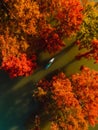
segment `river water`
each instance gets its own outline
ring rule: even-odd
[[[33,89],[33,83],[36,82],[47,75],[56,70],[59,68],[63,68],[64,71],[68,76],[73,73],[78,72],[79,69],[81,65],[86,65],[91,68],[98,70],[98,65],[92,63],[94,62],[90,61],[89,61],[85,59],[81,59],[80,61],[76,61],[74,58],[77,52],[77,48],[75,47],[69,47],[67,51],[67,49],[65,50],[61,53],[55,56],[55,61],[52,65],[48,70],[45,70],[43,66],[35,72],[32,76],[24,78],[22,78],[10,79],[6,73],[2,71],[0,73],[0,130],[25,130],[25,123],[27,119],[28,119],[32,112],[36,111],[37,106],[36,105],[33,101],[32,97]],[[92,130],[98,130],[98,128],[97,127]],[[42,130],[47,130],[47,128],[46,128]]]

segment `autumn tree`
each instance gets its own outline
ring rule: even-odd
[[[88,2],[90,0],[81,0],[81,1],[84,7]]]
[[[89,68],[82,66],[81,68],[81,72],[79,75],[78,73],[74,75],[72,75],[71,79],[73,87],[73,91],[75,94],[78,100],[80,105],[81,105],[82,109],[82,113],[84,114],[85,118],[90,124],[90,125],[95,126],[96,123],[97,125],[98,121],[98,110],[97,112],[98,108],[98,72],[94,70],[90,70]]]
[[[88,126],[89,124],[93,126],[95,126],[98,122],[98,78],[98,72],[94,70],[90,70],[89,68],[82,66],[81,69],[80,73],[73,74],[73,75],[68,78],[66,77],[64,73],[60,73],[57,75],[52,77],[49,81],[47,80],[43,80],[39,81],[39,82],[36,87],[37,87],[33,95],[41,104],[43,107],[44,111],[47,114],[51,115],[51,130],[75,130],[88,130]]]
[[[25,76],[30,74],[36,69],[37,65],[37,58],[36,53],[40,52],[41,51],[48,51],[50,54],[53,53],[59,52],[65,45],[64,38],[66,37],[70,37],[76,33],[80,28],[80,26],[83,20],[83,8],[79,0],[59,0],[58,2],[55,0],[20,0],[22,1],[16,0],[1,0],[0,7],[0,58],[2,62],[1,63],[1,69],[3,69],[9,73],[10,77]],[[23,56],[25,58],[24,63],[22,60]]]
[[[61,50],[64,45],[64,38],[67,37],[74,35],[77,31],[78,31],[83,19],[83,13],[82,15],[83,8],[80,2],[77,0],[58,0],[58,2],[55,0],[47,0],[45,1],[41,0],[37,0],[40,5],[39,6],[41,13],[43,14],[42,17],[44,20],[44,21],[42,20],[38,23],[40,24],[39,31],[40,36],[43,41],[43,44],[44,48],[42,49],[48,50],[50,52],[55,52],[59,50]]]
[[[1,69],[3,69],[7,71],[9,73],[10,77],[25,76],[31,74],[36,67],[36,52],[30,47],[28,37],[30,37],[30,35],[34,35],[36,34],[36,30],[37,22],[40,17],[39,7],[38,6],[36,2],[30,0],[26,1],[22,0],[23,1],[14,0],[16,1],[10,0],[1,0],[0,9],[0,53],[1,65]]]
[[[4,70],[9,74],[10,78],[21,76],[26,76],[31,75],[38,66],[37,61],[38,56],[40,52],[44,51],[45,52],[47,51],[50,55],[62,51],[63,48],[66,47],[66,43],[65,38],[69,38],[74,37],[75,41],[74,40],[73,45],[77,45],[80,52],[75,58],[80,59],[83,57],[90,59],[94,59],[96,64],[98,61],[98,16],[97,5],[93,4],[88,4],[85,0],[86,4],[84,7],[80,0],[19,0],[1,0],[0,3],[0,62],[1,60],[0,68]],[[44,80],[39,81],[34,92],[33,97],[37,99],[38,101],[42,103],[45,112],[49,115],[51,111],[51,130],[88,130],[88,124],[95,126],[98,122],[98,87],[98,72],[85,67],[81,67],[80,73],[74,74],[68,78],[64,73],[59,73],[58,75],[54,76],[49,80],[44,79]],[[34,129],[40,129],[37,123]]]

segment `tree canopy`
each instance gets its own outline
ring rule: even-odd
[[[52,123],[51,126],[51,130],[59,130],[63,129],[70,130],[78,130],[76,129],[83,130],[88,130],[88,128],[89,124],[93,126],[95,126],[98,122],[98,72],[94,71],[96,70],[91,70],[88,68],[84,66],[82,66],[80,70],[82,71],[79,73],[74,74],[68,78],[64,73],[59,73],[58,75],[54,75],[50,80],[45,79],[40,81],[39,82],[36,87],[36,89],[33,95],[41,104],[43,107],[45,113],[51,115],[51,119]]]
[[[95,63],[98,63],[98,9],[97,11],[98,4],[90,4],[85,1],[84,0],[85,6],[78,0],[16,0],[1,0],[0,3],[0,62],[1,60],[0,69],[4,70],[9,74],[10,78],[14,78],[20,76],[28,76],[32,74],[39,66],[38,61],[38,55],[42,52],[48,52],[50,56],[55,54],[61,52],[63,48],[66,48],[66,38],[71,39],[73,36],[75,40],[72,44],[77,47],[80,52],[75,58],[78,60],[82,58],[94,59]],[[86,67],[82,66],[79,73],[73,74],[72,76],[68,77],[62,72],[52,76],[50,79],[44,79],[38,82],[36,89],[32,96],[42,103],[45,113],[49,115],[51,111],[51,130],[88,130],[88,124],[95,126],[98,122],[98,72],[90,69]],[[35,129],[41,129],[37,125]]]

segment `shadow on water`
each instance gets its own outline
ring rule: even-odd
[[[25,120],[26,120],[31,113],[32,111],[36,111],[36,108],[38,108],[37,104],[35,102],[32,97],[33,90],[34,88],[32,83],[22,84],[22,81],[20,87],[16,89],[13,89],[16,84],[22,80],[22,78],[10,79],[6,73],[2,72],[0,72],[0,78],[1,76],[0,82],[1,86],[0,84],[0,130],[25,130],[24,125]]]
[[[1,95],[7,91],[10,91],[11,86],[14,85],[15,82],[19,82],[21,79],[22,78],[17,78],[13,80],[14,79],[10,79],[8,75],[5,71],[1,70],[0,71],[0,85],[1,83],[0,88],[0,95]]]
[[[74,63],[76,60],[77,62],[76,58],[73,58],[73,59],[66,64],[67,65],[62,66],[59,70],[60,71],[66,72],[67,67]]]

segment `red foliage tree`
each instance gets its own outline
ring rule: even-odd
[[[96,39],[97,40],[92,40],[91,44],[90,42],[91,46],[89,50],[90,51],[86,51],[83,53],[81,53],[76,56],[77,59],[81,59],[83,57],[90,59],[91,59],[91,58],[95,60],[95,63],[98,63],[98,40]]]
[[[40,19],[39,24],[40,25],[38,29],[39,29],[39,37],[42,39],[43,43],[43,48],[44,50],[48,50],[50,53],[58,51],[60,51],[64,45],[64,39],[65,37],[69,37],[76,33],[78,31],[83,20],[83,13],[82,15],[83,8],[79,0],[59,0],[58,2],[55,0],[37,0],[38,4],[39,2],[39,7],[40,11],[42,14],[42,19]]]
[[[36,56],[34,55],[28,59],[29,58],[25,55],[27,54],[21,54],[17,57],[16,57],[12,55],[11,57],[11,55],[2,61],[1,69],[5,70],[9,74],[10,78],[14,78],[20,76],[27,76],[33,73],[33,72],[36,68],[37,64],[36,66]]]

